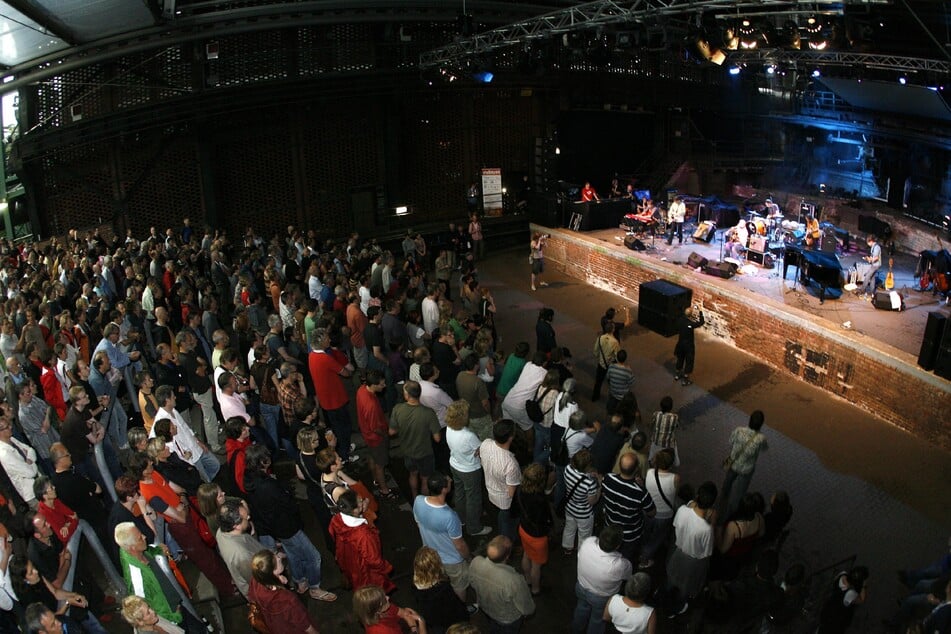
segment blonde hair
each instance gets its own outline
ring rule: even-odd
[[[153,437],[148,441],[145,453],[155,461],[166,447],[166,443],[164,439],[157,437]]]
[[[319,443],[319,434],[316,428],[311,426],[307,426],[302,428],[298,433],[296,441],[298,450],[302,452],[311,452],[315,450]]]
[[[148,603],[143,598],[133,595],[129,595],[122,600],[121,609],[122,616],[130,626],[134,628],[140,625],[144,610],[150,607]]]
[[[435,550],[427,546],[423,546],[417,550],[414,560],[413,582],[416,588],[420,590],[424,590],[433,587],[446,578],[446,575],[439,556]]]
[[[469,413],[469,403],[465,400],[461,399],[452,402],[446,409],[445,418],[446,423],[449,428],[457,431],[463,429],[468,425]]]
[[[354,614],[363,626],[373,625],[379,622],[383,608],[387,602],[387,597],[384,591],[380,586],[372,585],[367,585],[355,591],[353,597],[353,608]]]

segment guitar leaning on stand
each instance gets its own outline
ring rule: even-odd
[[[895,286],[894,282],[893,267],[893,258],[889,258],[889,269],[885,279],[884,286],[885,290],[891,291]]]

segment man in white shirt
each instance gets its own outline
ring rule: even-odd
[[[493,437],[482,441],[479,452],[483,467],[485,482],[489,500],[499,510],[498,515],[499,533],[513,540],[517,529],[517,521],[511,515],[511,507],[516,490],[521,481],[521,471],[517,461],[510,450],[515,431],[513,421],[502,419],[493,425]]]
[[[199,440],[179,412],[175,409],[176,401],[174,390],[170,385],[160,385],[155,392],[155,397],[159,407],[154,419],[154,423],[167,419],[172,422],[171,432],[172,436],[170,447],[180,458],[197,469],[203,480],[210,483],[221,468],[218,460],[206,445]],[[155,423],[150,432],[150,437],[155,437],[156,432]]]
[[[504,417],[514,421],[522,431],[531,434],[535,423],[528,417],[525,406],[526,401],[535,397],[537,390],[547,374],[547,370],[544,366],[546,359],[545,353],[536,351],[531,362],[526,363],[516,382],[506,395],[502,403],[502,413]],[[529,446],[533,446],[530,441]]]
[[[605,606],[612,596],[620,591],[621,586],[632,574],[632,564],[619,553],[623,538],[623,532],[617,527],[609,525],[603,528],[597,537],[591,536],[583,541],[578,551],[576,594],[578,598],[573,617],[571,631],[592,634],[601,634],[604,630],[603,617]]]
[[[438,302],[439,294],[438,285],[434,284],[430,284],[427,290],[427,294],[421,303],[421,310],[423,321],[423,327],[427,334],[432,335],[434,330],[438,327],[440,314]]]
[[[8,407],[4,405],[3,414],[0,418],[0,464],[6,472],[15,489],[27,504],[36,509],[37,503],[33,489],[33,483],[39,474],[36,462],[37,458],[35,450],[28,445],[12,437],[12,425]]]

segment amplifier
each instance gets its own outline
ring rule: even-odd
[[[708,259],[693,251],[688,258],[687,262],[687,266],[692,269],[701,268],[706,267],[708,263]]]
[[[725,279],[730,279],[736,274],[737,266],[729,262],[723,262],[721,263],[709,263],[704,269],[705,274],[716,276]]]
[[[754,235],[749,238],[749,249],[753,251],[764,252],[768,250],[768,242],[765,236]]]
[[[770,268],[774,265],[774,260],[772,254],[768,252],[761,252],[752,250],[748,250],[746,253],[748,260],[765,267]]]

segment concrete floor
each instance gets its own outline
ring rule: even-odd
[[[745,424],[751,410],[764,410],[770,450],[761,456],[751,489],[768,497],[779,488],[789,491],[795,510],[790,535],[781,552],[781,570],[800,560],[813,572],[852,556],[871,569],[869,602],[858,610],[852,632],[881,632],[880,620],[890,615],[901,592],[894,571],[926,563],[946,552],[951,516],[947,484],[951,479],[951,455],[928,445],[842,401],[758,363],[756,359],[700,332],[694,385],[685,388],[671,381],[674,341],[637,327],[636,320],[623,337],[637,375],[636,393],[644,413],[651,413],[664,395],[671,394],[685,427],[678,435],[684,480],[697,485],[708,478],[720,485],[727,438],[732,428]],[[524,247],[494,254],[480,266],[483,283],[491,288],[498,304],[498,324],[505,352],[522,339],[535,346],[534,323],[539,307],[554,307],[558,343],[572,350],[582,395],[589,393],[594,367],[590,351],[600,317],[608,306],[626,304],[617,297],[555,273],[544,276],[552,286],[531,292]],[[553,547],[551,561],[543,571],[543,588],[536,616],[527,622],[524,632],[566,632],[574,602],[575,564]],[[385,554],[396,567],[398,589],[393,598],[398,605],[412,605],[411,560],[420,540],[408,504],[386,504],[380,520]],[[334,604],[308,602],[324,634],[362,631],[349,616],[350,594],[337,588],[341,598]],[[312,524],[309,531],[324,556],[325,587],[335,589],[341,576]],[[225,632],[248,632],[245,608],[225,610]],[[662,622],[661,632],[699,631],[700,621],[689,617]],[[818,589],[825,588],[828,572],[815,581]],[[581,404],[589,413],[598,414],[584,399]],[[129,631],[115,623],[109,631]],[[474,620],[484,627],[481,615]]]

